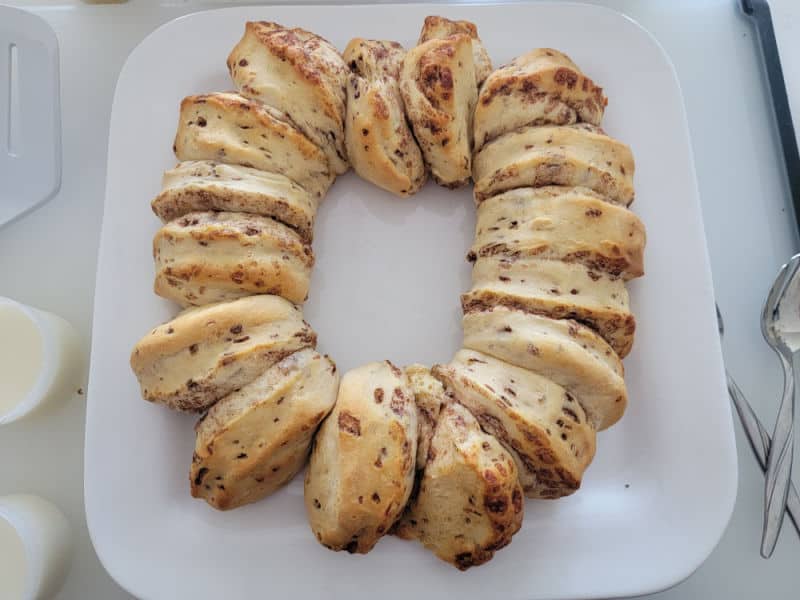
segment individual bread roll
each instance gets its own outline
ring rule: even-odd
[[[489,198],[478,205],[475,241],[469,255],[470,259],[497,254],[508,256],[528,256],[582,263],[592,270],[629,280],[644,275],[643,257],[646,238],[644,225],[634,213],[623,207],[605,202],[595,193],[583,188],[566,188],[558,186],[548,186],[541,188],[517,188]]]
[[[234,93],[214,93],[186,97],[181,103],[179,123],[173,148],[178,160],[211,160],[253,168],[263,171],[284,175],[317,198],[323,198],[334,178],[324,153],[298,129],[288,121],[286,115],[267,106]]]
[[[300,130],[325,153],[334,174],[343,174],[348,167],[344,141],[345,91],[348,70],[341,56],[333,45],[320,36],[299,28],[287,28],[275,22],[246,22],[244,35],[228,56],[227,63],[231,76],[240,94],[268,105],[287,115]]]
[[[424,469],[428,456],[429,449],[435,426],[442,407],[447,401],[441,382],[434,378],[429,368],[419,364],[415,364],[404,368],[408,376],[415,401],[418,415],[418,436],[416,466],[417,471]]]
[[[305,481],[305,503],[311,528],[319,542],[330,549],[359,553],[367,553],[394,523],[406,504],[412,489],[417,441],[417,412],[407,376],[388,361],[368,364],[348,372],[342,378],[335,407],[318,432]]]
[[[396,534],[407,539],[418,539],[441,559],[462,570],[488,562],[497,550],[509,544],[513,535],[520,529],[523,517],[524,502],[514,459],[493,436],[483,432],[475,418],[460,404],[450,403],[442,409],[430,447],[430,458],[425,468],[416,498],[412,499],[407,510],[398,522]]]
[[[152,202],[152,209],[165,224],[189,213],[209,210],[256,214],[273,218],[296,230],[304,242],[311,243],[313,236],[313,226],[318,204],[317,198],[283,175],[235,165],[228,165],[212,161],[186,161],[165,172],[162,181],[162,191]]]
[[[446,187],[454,188],[468,183],[471,174],[472,114],[477,96],[471,38],[467,35],[460,34],[441,39],[432,39],[417,46],[407,53],[401,70],[400,85],[407,115],[426,162],[436,182]]]
[[[624,358],[632,347],[636,321],[629,307],[629,296],[623,280],[590,270],[581,264],[527,257],[486,256],[477,259],[473,268],[471,290],[462,296],[462,307],[465,313],[500,305],[558,319],[572,319],[589,326],[605,339],[620,357]]]
[[[570,319],[558,320],[501,306],[467,312],[463,317],[464,347],[487,354],[511,364],[527,369],[552,380],[576,398],[583,408],[590,423],[598,430],[606,429],[618,421],[624,413],[628,401],[622,362],[610,346],[590,328]]]
[[[477,201],[513,188],[553,185],[588,187],[612,202],[628,207],[634,198],[633,178],[634,162],[629,146],[608,136],[598,127],[583,123],[573,125],[563,126],[526,127],[503,135],[483,146],[474,158],[473,177],[475,181],[474,195]]]
[[[600,125],[607,102],[602,88],[586,77],[569,57],[555,49],[539,48],[518,57],[490,74],[480,92],[474,115],[475,151],[479,150],[483,145],[501,135],[525,126],[546,124],[565,125],[578,121]]]
[[[360,177],[400,197],[407,197],[417,192],[425,183],[427,174],[420,149],[415,140],[408,125],[399,86],[400,67],[406,52],[397,42],[368,40],[356,37],[348,45],[343,55],[352,72],[348,79],[345,136],[348,155],[353,168]]]
[[[471,38],[476,81],[479,88],[492,71],[492,65],[490,57],[477,33],[477,28],[474,23],[464,20],[455,21],[439,16],[426,16],[417,44],[421,44],[433,39],[443,39],[452,35],[465,34]]]
[[[313,435],[319,424],[334,406],[338,385],[335,363],[312,349],[307,348],[290,355],[272,366],[250,383],[218,401],[196,425],[196,444],[190,473],[191,493],[193,497],[202,498],[215,509],[228,510],[262,499],[290,481],[306,462]]]
[[[579,488],[583,474],[595,455],[595,429],[589,424],[579,403],[560,386],[548,379],[525,369],[504,362],[482,353],[469,350],[460,350],[448,365],[432,367],[434,375],[443,381],[455,400],[466,407],[476,418],[484,430],[497,438],[515,459],[524,494],[533,498],[557,498],[571,494]]]
[[[296,232],[271,218],[243,213],[221,212],[197,212],[188,214],[165,225],[156,233],[153,244],[156,272],[154,292],[183,306],[200,305],[234,299],[253,294],[268,294],[280,296],[296,304],[303,303],[307,298],[314,258],[311,247],[303,242]]]
[[[142,396],[146,400],[184,411],[203,411],[221,398],[251,382],[273,364],[298,350],[316,345],[316,334],[303,320],[301,310],[279,296],[259,295],[185,310],[172,320],[157,327],[137,343],[130,358],[131,367],[140,384]]]

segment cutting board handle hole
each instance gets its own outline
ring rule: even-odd
[[[20,101],[19,78],[19,50],[17,44],[9,44],[8,53],[9,69],[8,67],[9,79],[7,89],[9,90],[7,124],[7,151],[12,156],[18,156],[18,147],[20,139]]]

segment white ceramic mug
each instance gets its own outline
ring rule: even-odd
[[[73,396],[80,386],[84,376],[84,361],[77,333],[69,323],[60,317],[22,304],[0,296],[0,425],[10,423],[30,414],[40,407],[57,400],[64,400]]]
[[[55,505],[37,496],[24,494],[17,494],[0,497],[0,596],[5,600],[36,600],[50,598],[59,592],[70,566],[72,551],[72,532],[68,520]]]

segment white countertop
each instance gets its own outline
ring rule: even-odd
[[[799,248],[757,45],[750,22],[739,13],[735,0],[594,1],[621,11],[640,22],[658,38],[675,63],[687,106],[717,298],[725,318],[726,334],[723,346],[727,366],[770,430],[782,383],[778,362],[761,339],[758,319],[763,298],[779,266]],[[105,157],[111,101],[117,74],[129,51],[156,26],[181,14],[226,4],[221,2],[133,0],[125,5],[91,6],[69,2],[4,0],[40,13],[56,30],[60,43],[62,74],[63,182],[59,195],[42,208],[0,231],[0,294],[64,315],[78,328],[88,353],[96,260],[105,182]],[[84,396],[77,396],[49,414],[0,429],[0,493],[34,492],[59,504],[78,532],[75,560],[66,585],[58,597],[71,600],[128,598],[103,570],[90,544],[83,509],[83,468]],[[652,598],[671,599],[703,597],[747,598],[789,598],[797,595],[800,540],[788,521],[771,561],[759,558],[763,477],[737,422],[740,472],[738,499],[732,521],[717,549],[697,572],[681,584]],[[797,131],[800,127],[800,4],[793,0],[772,0],[773,15]]]

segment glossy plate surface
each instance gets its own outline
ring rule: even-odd
[[[633,595],[665,588],[689,575],[711,552],[727,524],[736,495],[736,455],[714,313],[712,285],[682,97],[672,65],[652,36],[624,16],[598,7],[558,3],[479,6],[413,5],[231,8],[183,17],[156,30],[133,51],[122,71],[115,95],[109,144],[107,190],[97,283],[87,425],[85,486],[88,523],[97,552],[111,575],[134,595],[146,598],[291,597],[402,598],[576,598]],[[301,478],[265,501],[224,514],[189,496],[188,471],[192,453],[194,418],[140,401],[136,381],[128,366],[129,350],[142,335],[177,311],[152,293],[151,238],[160,225],[148,204],[159,190],[161,173],[176,163],[171,150],[180,100],[188,94],[233,89],[224,62],[241,35],[246,20],[266,19],[316,31],[342,49],[352,36],[397,40],[412,46],[428,13],[475,21],[496,66],[534,47],[552,46],[568,53],[587,74],[604,87],[610,100],[603,127],[632,146],[637,164],[635,209],[647,225],[646,276],[630,285],[638,326],[636,344],[626,363],[631,405],[620,424],[599,435],[597,456],[578,494],[560,501],[527,501],[524,527],[490,564],[461,574],[416,544],[387,537],[366,557],[329,552],[315,541],[305,520]],[[446,362],[461,344],[459,294],[468,288],[470,269],[464,258],[473,236],[474,210],[469,189],[451,193],[432,184],[410,200],[396,200],[350,173],[336,182],[319,212],[314,248],[317,260],[305,316],[319,334],[320,349],[333,357],[343,371],[368,361],[389,358],[398,364]]]

